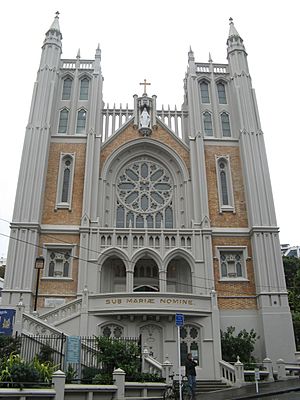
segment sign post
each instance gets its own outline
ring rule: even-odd
[[[182,395],[181,384],[182,380],[181,375],[181,360],[180,341],[180,326],[181,328],[184,324],[184,315],[182,314],[176,314],[175,319],[175,323],[177,327],[177,332],[178,350],[178,365],[179,383],[179,399],[182,400]]]

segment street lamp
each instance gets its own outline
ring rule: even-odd
[[[44,263],[45,261],[43,256],[40,256],[36,258],[35,265],[34,267],[37,271],[37,275],[36,288],[34,306],[34,312],[36,312],[37,307],[38,291],[39,287],[40,271],[44,269]]]

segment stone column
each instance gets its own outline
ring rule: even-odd
[[[163,368],[162,372],[162,376],[165,378],[166,382],[167,385],[171,383],[171,379],[170,377],[171,371],[173,367],[173,364],[169,361],[168,356],[166,356],[166,360],[163,362],[162,367]]]
[[[269,373],[267,379],[266,377],[266,381],[271,382],[275,381],[274,380],[273,373],[273,368],[271,359],[267,358],[266,357],[263,361],[263,366],[268,373]]]
[[[124,400],[125,398],[125,372],[121,369],[119,368],[114,370],[113,375],[114,384],[117,386],[117,391],[115,394],[115,399],[118,400]]]
[[[234,365],[236,381],[235,384],[236,387],[241,387],[245,383],[244,378],[244,364],[240,362],[239,357],[238,355],[237,360],[237,361]]]
[[[57,370],[59,371],[54,372],[52,376],[52,380],[56,394],[55,396],[55,400],[64,400],[65,381],[65,374],[61,370]]]
[[[278,380],[287,380],[286,373],[285,363],[283,359],[278,359],[276,362],[277,366]]]

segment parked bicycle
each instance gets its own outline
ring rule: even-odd
[[[163,399],[166,400],[179,400],[180,398],[179,385],[179,380],[174,380],[174,375],[170,375],[171,380],[172,378],[172,383],[167,386],[164,393]],[[186,377],[183,377],[181,381],[180,389],[182,394],[182,400],[192,400],[193,397]]]

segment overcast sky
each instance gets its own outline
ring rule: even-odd
[[[247,50],[250,72],[257,97],[262,127],[265,137],[281,243],[300,244],[298,210],[300,199],[299,171],[300,153],[299,110],[300,81],[298,75],[300,66],[299,33],[299,12],[296,0],[276,1],[243,1],[157,0],[145,1],[129,0],[99,1],[53,0],[49,2],[38,0],[12,1],[1,3],[1,98],[2,124],[0,134],[1,164],[0,181],[1,187],[0,218],[11,221],[25,129],[28,118],[32,92],[40,57],[44,35],[52,23],[55,11],[60,11],[60,25],[63,37],[63,58],[75,58],[79,47],[82,58],[93,59],[99,41],[102,52],[102,70],[104,77],[104,102],[133,105],[133,93],[142,94],[139,84],[145,77],[151,84],[148,95],[156,94],[158,105],[181,106],[183,98],[183,80],[187,62],[187,52],[191,44],[197,62],[207,62],[210,51],[214,62],[226,63],[226,41],[229,29],[228,20],[231,16]],[[0,256],[6,256],[8,240],[0,235]],[[9,236],[9,224],[0,220],[0,232]]]

